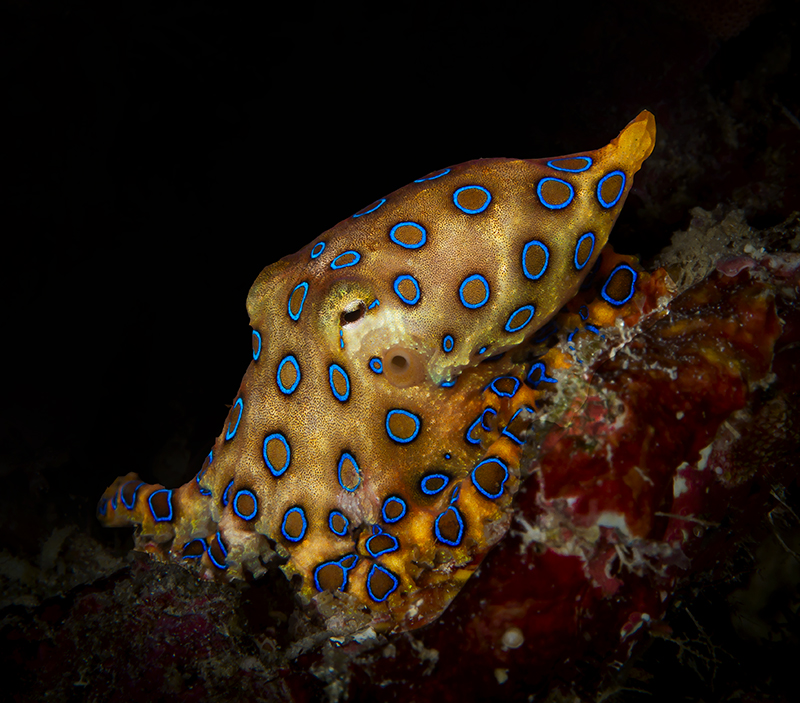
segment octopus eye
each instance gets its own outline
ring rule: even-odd
[[[350,308],[341,312],[340,318],[340,322],[342,326],[355,323],[363,317],[366,311],[366,304],[362,301],[357,301],[347,306]]]

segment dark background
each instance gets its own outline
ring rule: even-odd
[[[650,258],[690,221],[692,207],[739,206],[756,228],[777,224],[800,206],[800,70],[797,3],[788,0],[555,3],[523,2],[407,2],[349,6],[342,3],[251,3],[244,7],[220,2],[19,2],[3,2],[0,19],[1,149],[3,353],[0,430],[0,548],[21,559],[33,559],[54,528],[70,524],[118,548],[125,532],[100,530],[93,515],[97,498],[114,477],[135,469],[145,480],[177,487],[196,472],[218,433],[250,358],[250,335],[245,305],[248,288],[261,269],[376,199],[435,169],[483,156],[542,157],[601,147],[644,107],[655,114],[659,128],[657,149],[643,168],[611,240],[618,250]]]

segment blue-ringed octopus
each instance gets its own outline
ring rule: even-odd
[[[554,315],[575,295],[603,249],[637,172],[655,145],[655,119],[644,110],[608,145],[598,150],[544,159],[483,158],[435,171],[367,206],[320,235],[301,250],[263,269],[246,299],[252,330],[252,359],[215,444],[197,475],[178,489],[144,483],[133,473],[115,480],[98,503],[98,518],[107,526],[137,525],[136,548],[199,570],[204,577],[226,579],[261,576],[276,552],[288,577],[299,576],[301,595],[312,601],[327,593],[368,614],[375,630],[404,631],[427,624],[439,616],[509,527],[514,496],[519,489],[526,432],[536,409],[536,387],[548,379],[543,365],[530,358],[529,346]],[[612,273],[601,294],[612,302],[626,301],[636,273],[623,265]]]

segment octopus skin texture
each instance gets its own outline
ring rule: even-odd
[[[197,476],[177,490],[144,483],[134,473],[117,479],[104,493],[97,508],[100,521],[109,527],[136,525],[136,549],[195,568],[205,577],[227,579],[264,575],[266,562],[277,552],[287,577],[299,576],[301,597],[316,602],[330,593],[345,606],[367,612],[375,630],[404,631],[435,621],[509,527],[512,499],[518,491],[526,431],[533,417],[544,369],[531,358],[531,349],[549,321],[574,296],[595,265],[640,167],[655,145],[655,118],[644,110],[608,145],[598,150],[545,159],[481,159],[436,171],[377,201],[322,234],[298,252],[265,268],[253,285],[246,300],[252,328],[253,357],[217,441]],[[607,300],[621,305],[633,296],[634,269],[623,266],[610,273],[601,293]]]

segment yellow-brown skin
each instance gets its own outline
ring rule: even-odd
[[[526,371],[517,352],[487,363],[480,362],[509,350],[518,351],[573,296],[605,244],[636,173],[655,145],[655,122],[650,112],[642,112],[611,144],[597,151],[539,160],[487,159],[467,162],[408,185],[329,230],[295,254],[265,268],[252,287],[247,302],[252,328],[260,334],[260,351],[246,373],[230,414],[199,479],[154,497],[157,515],[172,518],[156,521],[147,498],[163,487],[137,483],[134,473],[119,479],[105,492],[98,513],[109,526],[138,524],[137,548],[184,563],[203,537],[209,547],[200,558],[204,575],[227,578],[261,574],[273,548],[288,559],[283,571],[302,576],[302,594],[312,600],[323,590],[344,586],[350,602],[370,608],[373,626],[398,631],[417,627],[437,618],[509,525],[511,500],[519,486],[520,437],[528,413],[512,418],[521,407],[535,408],[536,392],[524,383]],[[380,532],[396,538],[397,550],[371,556],[366,541]],[[507,479],[497,470],[474,480],[473,469],[486,457],[497,457],[507,464]],[[381,508],[391,495],[404,499],[407,511],[397,522],[388,521]],[[434,496],[422,492],[423,477],[439,473],[448,476],[448,485]],[[512,398],[486,387],[500,375],[521,381]],[[279,440],[266,442],[275,471],[270,471],[264,456],[265,438],[280,432],[292,448],[288,466]],[[328,523],[334,509],[350,520],[345,535],[334,534]],[[601,194],[614,205],[605,208],[597,198],[600,179],[618,169],[626,178],[610,178]],[[291,363],[278,370],[286,355],[294,356],[302,373],[295,389],[287,394],[295,379]],[[402,440],[415,430],[415,422],[395,408],[415,415],[420,425],[412,442],[394,441],[386,425]],[[349,398],[338,400],[346,386],[338,371],[328,380],[332,363],[349,375]],[[298,541],[291,540],[302,524],[295,506],[305,511],[306,531]],[[470,443],[464,436],[486,408],[492,409],[472,431]],[[340,477],[339,463],[344,451],[355,459],[358,473],[346,458]],[[550,209],[568,197],[570,183],[575,195],[564,208]],[[498,382],[499,391],[512,391],[515,381]],[[391,546],[393,540],[383,537],[371,545]],[[578,269],[574,249],[583,240]],[[594,248],[581,236],[593,232]],[[447,351],[446,335],[453,336],[452,351]],[[119,495],[127,482],[127,504]]]

